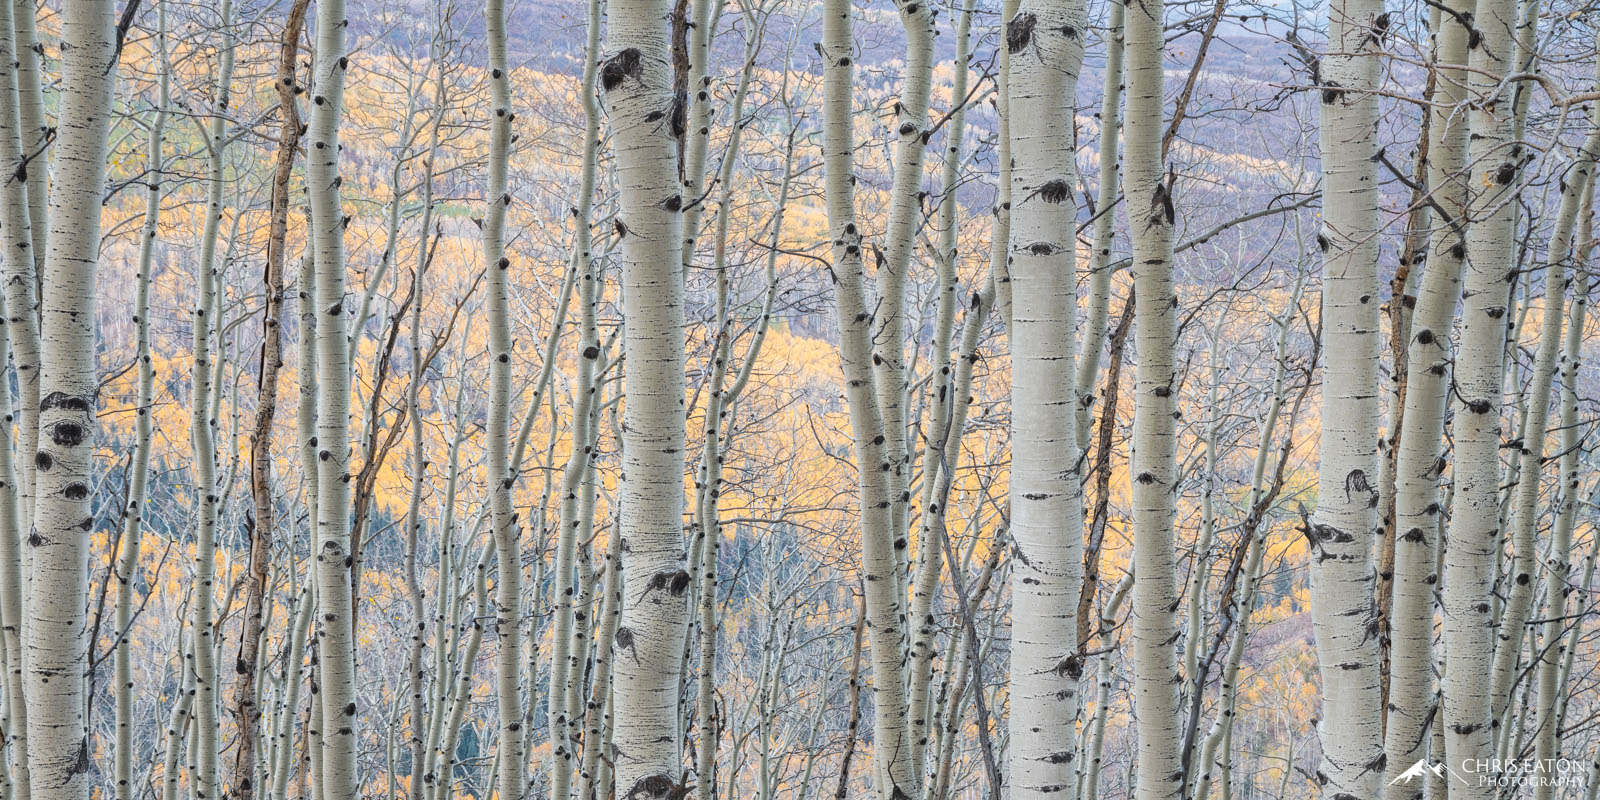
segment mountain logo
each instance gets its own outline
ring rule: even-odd
[[[1446,767],[1441,763],[1431,763],[1424,757],[1408,768],[1388,785],[1392,786],[1398,784],[1409,784],[1416,779],[1423,777],[1425,773],[1430,773],[1440,780],[1445,779]]]

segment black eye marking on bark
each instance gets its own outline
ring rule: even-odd
[[[1037,20],[1036,16],[1030,12],[1025,12],[1013,18],[1006,26],[1006,40],[1009,53],[1016,54],[1030,43]]]
[[[1072,199],[1072,190],[1070,184],[1064,179],[1058,177],[1043,184],[1026,199],[1031,199],[1036,196],[1050,204],[1059,204]]]
[[[601,81],[603,90],[608,91],[614,90],[628,77],[638,78],[642,72],[642,55],[640,50],[636,48],[628,48],[621,51],[603,63],[601,69]]]

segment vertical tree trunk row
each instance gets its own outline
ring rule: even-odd
[[[677,721],[683,643],[689,620],[689,577],[682,528],[685,435],[682,242],[682,210],[686,201],[677,182],[684,99],[674,95],[665,0],[619,0],[610,8],[607,44],[599,75],[611,124],[620,200],[614,227],[620,240],[626,362],[620,529],[624,575],[621,617],[612,652],[617,707],[627,711],[614,717],[613,751],[618,795],[643,800],[680,798],[685,782],[680,766],[681,734]]]
[[[1515,211],[1510,200],[1523,165],[1511,146],[1513,116],[1493,110],[1511,101],[1511,90],[1501,82],[1509,70],[1517,11],[1514,0],[1483,0],[1473,14],[1466,87],[1472,102],[1469,118],[1469,144],[1465,178],[1467,231],[1462,286],[1463,305],[1458,330],[1459,352],[1454,362],[1452,399],[1454,455],[1454,492],[1446,537],[1443,607],[1446,668],[1443,683],[1443,718],[1447,759],[1451,766],[1493,757],[1498,725],[1491,716],[1495,630],[1491,594],[1500,545],[1499,458],[1502,385],[1508,310],[1516,274],[1511,268]],[[1474,786],[1450,787],[1452,797],[1465,800],[1493,797],[1493,788]],[[1521,629],[1514,637],[1520,647]]]
[[[1341,800],[1365,800],[1379,795],[1383,764],[1380,658],[1371,553],[1379,533],[1378,386],[1379,341],[1377,176],[1375,160],[1380,60],[1388,23],[1381,0],[1331,0],[1328,9],[1329,36],[1317,86],[1323,173],[1323,224],[1317,240],[1323,255],[1321,333],[1324,352],[1317,508],[1306,524],[1314,631],[1323,690],[1320,729],[1324,765],[1318,779],[1323,795]]]
[[[68,5],[61,15],[62,87],[52,162],[55,186],[48,199],[49,234],[39,304],[38,431],[31,528],[27,536],[28,555],[23,640],[31,797],[40,800],[79,800],[86,795],[93,759],[85,718],[85,677],[88,660],[87,595],[94,499],[91,495],[98,387],[95,363],[95,306],[102,192],[106,174],[112,86],[116,80],[111,1],[85,0]],[[31,453],[24,435],[24,455]]]
[[[314,262],[316,326],[316,373],[315,436],[309,441],[316,458],[315,554],[317,618],[316,674],[313,679],[319,744],[312,761],[320,760],[320,800],[354,800],[358,789],[355,612],[352,581],[355,569],[350,513],[353,456],[349,441],[350,347],[346,315],[345,219],[341,203],[340,134],[347,69],[345,0],[319,0],[316,24],[316,46],[311,121],[307,131],[306,186],[310,204],[310,238]]]
[[[861,231],[856,220],[854,183],[853,88],[855,55],[852,11],[850,0],[827,0],[822,11],[823,131],[824,194],[829,226],[831,265],[840,340],[839,355],[844,374],[850,425],[858,471],[860,534],[867,617],[871,630],[871,655],[874,707],[875,794],[882,800],[917,796],[920,779],[912,767],[902,611],[905,598],[899,587],[899,557],[894,548],[892,465],[873,367],[873,311],[866,295]]]
[[[1073,236],[1077,179],[1072,147],[1076,83],[1083,59],[1086,8],[1075,0],[1024,0],[1006,24],[1005,45],[1010,55],[1009,107],[1029,109],[1010,120],[1012,165],[1010,229],[1012,422],[1011,517],[1013,618],[1010,675],[1010,745],[1007,777],[1012,798],[1048,797],[1072,785],[1075,752],[1072,722],[1076,716],[1082,664],[1077,641],[1077,613],[1082,573],[1083,507],[1075,413],[1076,242]]]
[[[1177,389],[1176,358],[1178,303],[1171,264],[1175,218],[1174,176],[1162,174],[1164,3],[1152,0],[1128,9],[1125,21],[1127,73],[1125,154],[1125,183],[1132,239],[1134,288],[1138,299],[1134,319],[1138,364],[1134,392],[1134,428],[1131,448],[1133,561],[1136,577],[1133,587],[1134,712],[1138,721],[1138,798],[1148,800],[1182,795],[1192,764],[1180,763],[1178,697],[1181,679],[1176,658],[1178,587],[1174,535],[1178,481],[1176,457]],[[1188,641],[1185,652],[1195,652],[1200,642]],[[1195,570],[1203,570],[1204,554],[1197,556]]]

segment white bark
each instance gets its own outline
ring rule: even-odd
[[[5,656],[0,662],[4,669],[4,714],[0,721],[4,726],[6,752],[0,752],[0,768],[5,771],[4,782],[8,800],[27,800],[30,790],[26,745],[27,708],[23,680],[23,652],[20,633],[22,623],[21,584],[23,580],[21,553],[21,520],[20,501],[16,487],[16,471],[12,453],[12,437],[9,425],[0,425],[0,651]],[[9,418],[11,413],[10,391],[0,391],[0,419]],[[9,359],[9,343],[0,325],[0,365]],[[120,702],[123,696],[119,693],[119,746],[124,718]],[[119,648],[118,669],[124,662],[121,653],[125,646]]]
[[[1095,711],[1087,732],[1087,750],[1082,760],[1083,778],[1078,797],[1082,800],[1098,800],[1105,729],[1110,713],[1110,699],[1114,666],[1117,654],[1115,640],[1108,641],[1103,638],[1100,646],[1109,650],[1097,659]],[[1107,600],[1101,614],[1100,626],[1101,636],[1113,630],[1116,618],[1134,583],[1134,573],[1128,572]],[[1112,17],[1120,18],[1121,14],[1114,8]],[[1196,796],[1203,798],[1203,793]]]
[[[25,0],[17,0],[15,10],[7,9],[8,23],[0,32],[6,41],[0,88],[7,100],[0,115],[0,137],[5,170],[14,177],[3,186],[5,242],[4,259],[4,309],[10,342],[12,368],[19,388],[14,414],[17,426],[17,452],[21,454],[17,492],[25,527],[32,524],[36,466],[32,455],[37,451],[39,408],[40,341],[38,285],[45,257],[46,217],[44,207],[47,159],[38,154],[44,143],[38,127],[42,104],[29,100],[38,96],[37,55],[33,51],[35,6]],[[16,776],[26,781],[26,770]]]
[[[192,724],[192,708],[195,691],[194,675],[188,664],[188,650],[186,641],[183,652],[184,658],[180,659],[179,669],[182,675],[178,695],[173,704],[164,736],[165,741],[162,765],[162,800],[178,800],[184,775],[179,765],[182,744],[189,728]]]
[[[49,227],[48,188],[51,178],[46,155],[52,131],[47,116],[43,90],[42,49],[37,32],[36,5],[32,0],[13,0],[13,29],[6,34],[14,34],[12,52],[17,80],[17,106],[20,123],[22,153],[32,159],[31,168],[15,176],[26,191],[30,224],[31,253],[36,267],[41,270],[46,262]],[[25,473],[32,484],[32,465],[25,463]],[[36,391],[31,398],[35,411],[38,398]],[[32,361],[29,368],[37,370],[37,361]],[[29,376],[30,381],[36,380],[37,372]],[[26,510],[31,514],[31,504]]]
[[[1559,755],[1559,708],[1565,705],[1561,699],[1560,664],[1564,659],[1567,595],[1570,591],[1570,552],[1580,486],[1578,467],[1581,445],[1578,418],[1578,370],[1582,359],[1583,329],[1587,312],[1587,258],[1588,244],[1574,246],[1572,234],[1579,215],[1591,211],[1596,158],[1600,156],[1600,109],[1591,110],[1591,131],[1563,180],[1562,205],[1547,255],[1546,326],[1539,350],[1540,368],[1548,354],[1553,359],[1555,333],[1562,329],[1562,315],[1568,316],[1560,366],[1561,384],[1559,407],[1560,454],[1551,538],[1545,565],[1543,644],[1536,652],[1537,695],[1535,742],[1536,757],[1548,763]],[[1523,445],[1534,458],[1531,474],[1526,464],[1522,480],[1528,483],[1529,493],[1536,495],[1543,437]],[[1570,259],[1578,285],[1570,307],[1563,308],[1567,264]],[[1555,790],[1553,783],[1541,782],[1535,786],[1535,800],[1550,800]],[[1533,521],[1532,508],[1524,508],[1530,529]],[[1600,60],[1596,63],[1596,85],[1600,87]],[[1543,387],[1544,400],[1548,401],[1548,378]],[[1541,400],[1536,388],[1534,404]],[[1523,523],[1519,516],[1518,533]]]
[[[435,106],[430,122],[429,142],[423,169],[420,233],[414,270],[410,341],[412,372],[408,386],[407,407],[412,438],[411,490],[405,522],[405,576],[411,615],[411,640],[406,669],[409,695],[408,722],[411,779],[407,787],[410,800],[423,800],[422,766],[427,758],[427,728],[423,657],[427,634],[426,610],[423,591],[418,573],[418,551],[420,547],[422,487],[427,477],[425,438],[421,413],[420,386],[428,370],[422,347],[423,286],[430,260],[429,238],[433,228],[435,167],[440,149],[440,130],[448,105],[446,90],[446,70],[441,65],[435,75],[433,102]],[[440,58],[439,48],[436,43],[431,52],[433,59]]]
[[[222,0],[220,7],[221,45],[211,117],[206,128],[208,154],[207,205],[194,279],[197,293],[192,313],[191,423],[190,428],[195,517],[194,591],[191,608],[191,632],[197,692],[194,713],[199,751],[194,757],[198,770],[192,777],[196,800],[207,800],[220,794],[218,751],[222,741],[217,713],[219,693],[215,635],[215,589],[216,539],[222,487],[217,484],[215,430],[217,409],[213,409],[213,329],[217,331],[219,350],[222,320],[218,318],[218,264],[217,247],[223,210],[225,119],[229,106],[233,61],[231,0]]]
[[[4,320],[0,325],[0,376],[9,376],[14,366],[20,391],[16,412],[18,453],[22,462],[20,469],[14,459],[12,426],[13,408],[9,386],[0,391],[0,463],[0,643],[5,653],[3,688],[5,696],[5,752],[0,752],[0,760],[6,763],[10,796],[16,800],[30,800],[31,788],[27,747],[28,713],[24,682],[23,612],[23,544],[30,521],[34,441],[37,437],[36,416],[28,412],[37,406],[37,323],[33,287],[35,267],[26,182],[14,178],[24,162],[23,137],[17,106],[19,72],[11,4],[0,0],[0,100],[0,171],[13,176],[0,190],[0,231],[3,258]],[[31,16],[33,9],[30,3],[24,11]]]
[[[611,679],[613,663],[613,647],[619,618],[622,588],[618,541],[614,538],[605,556],[605,568],[599,625],[595,637],[595,657],[592,673],[591,690],[587,701],[583,737],[585,744],[580,770],[580,800],[597,800],[598,773],[603,747],[603,733],[609,722],[606,709],[611,695]]]
[[[1082,665],[1077,652],[1077,604],[1082,578],[1083,507],[1074,406],[1076,271],[1074,228],[1076,173],[1071,145],[1076,81],[1082,62],[1087,9],[1077,0],[1024,1],[1006,24],[1006,45],[1011,57],[1010,105],[1030,109],[1011,120],[1013,165],[1010,246],[1013,299],[1011,331],[1012,415],[1011,524],[1014,561],[1011,579],[1013,601],[1007,782],[1013,798],[1046,797],[1073,787],[1074,730]]]
[[[1593,229],[1593,193],[1586,193],[1583,205],[1579,213],[1580,222],[1575,263],[1579,282],[1574,294],[1574,304],[1569,329],[1581,332],[1587,319],[1587,293],[1592,284],[1585,266],[1589,264],[1594,244]],[[1558,694],[1568,692],[1580,637],[1584,626],[1572,623],[1569,627],[1562,650],[1562,661],[1556,685]],[[1600,559],[1600,536],[1592,536],[1588,552],[1583,561],[1582,580],[1566,587],[1569,592],[1574,589],[1586,597],[1591,590],[1597,564]],[[1576,492],[1571,499],[1592,509],[1600,498],[1600,484],[1591,485],[1588,498],[1579,501]],[[1558,703],[1554,727],[1559,732],[1565,724],[1569,703]],[[1569,385],[1564,377],[1563,390]],[[1561,513],[1565,514],[1569,511],[1563,506]],[[1571,351],[1581,355],[1579,348]]]
[[[1324,253],[1321,321],[1324,353],[1317,506],[1308,528],[1313,620],[1323,697],[1321,720],[1323,795],[1338,800],[1365,800],[1379,795],[1383,763],[1380,659],[1371,554],[1379,533],[1378,497],[1379,349],[1376,134],[1380,56],[1387,21],[1381,0],[1329,0],[1329,51],[1322,57],[1319,86],[1324,215],[1318,242]]]
[[[998,171],[995,181],[995,199],[991,232],[990,273],[994,288],[994,306],[1003,325],[1009,331],[1013,323],[1011,278],[1009,265],[1013,166],[1010,104],[1011,70],[1012,56],[1009,47],[997,47],[999,70],[995,101],[996,121],[996,148]],[[1002,34],[1006,24],[1016,13],[1020,0],[1002,0],[1000,22]]]
[[[711,48],[725,4],[724,0],[692,0],[692,7],[684,21],[687,25],[684,82],[686,116],[682,151],[682,194],[684,198],[684,213],[682,227],[682,262],[685,273],[692,267],[698,242],[700,220],[708,190],[705,183],[712,113],[710,99],[711,79],[709,75]],[[741,120],[732,115],[733,124],[736,128]]]
[[[1578,284],[1567,312],[1569,317],[1561,370],[1562,380],[1560,407],[1561,452],[1558,492],[1554,506],[1556,512],[1546,564],[1543,640],[1537,658],[1537,727],[1535,731],[1535,757],[1547,764],[1560,755],[1561,711],[1566,705],[1561,698],[1565,689],[1560,674],[1570,646],[1566,639],[1567,595],[1576,588],[1571,584],[1571,550],[1580,481],[1578,469],[1580,442],[1578,423],[1577,373],[1582,354],[1582,335],[1586,314],[1587,281],[1580,269],[1574,269]],[[1537,800],[1547,800],[1554,795],[1555,784],[1542,782],[1534,787]],[[1569,627],[1582,628],[1581,624],[1574,622]]]
[[[606,55],[599,73],[609,114],[621,196],[615,226],[620,239],[626,361],[620,529],[623,538],[624,600],[613,651],[616,704],[629,712],[616,717],[613,747],[618,794],[638,800],[665,800],[681,790],[680,733],[677,725],[682,649],[689,618],[689,578],[682,530],[685,417],[683,278],[680,268],[683,199],[678,182],[677,141],[682,136],[680,99],[674,98],[665,0],[621,0],[611,8]]]
[[[498,795],[501,800],[520,800],[525,789],[524,734],[519,686],[522,661],[520,521],[512,506],[516,476],[509,463],[511,446],[510,409],[512,398],[511,338],[509,316],[509,276],[511,264],[504,247],[505,216],[512,199],[507,186],[513,120],[503,0],[488,0],[486,7],[486,36],[490,71],[491,109],[486,208],[482,225],[489,328],[490,385],[487,401],[487,473],[490,477],[491,526],[497,564],[494,603],[496,641],[495,690],[498,724]]]
[[[1490,672],[1495,644],[1490,596],[1499,548],[1499,459],[1502,380],[1509,290],[1515,278],[1511,266],[1513,211],[1508,200],[1520,174],[1517,156],[1509,149],[1512,115],[1494,112],[1494,106],[1510,100],[1510,90],[1500,82],[1509,69],[1516,10],[1513,0],[1482,0],[1474,12],[1477,46],[1470,49],[1467,89],[1471,100],[1469,153],[1466,179],[1468,225],[1463,282],[1463,303],[1453,381],[1454,495],[1446,539],[1443,601],[1444,643],[1448,664],[1443,683],[1444,724],[1447,761],[1453,768],[1470,760],[1493,757]],[[1493,796],[1492,787],[1450,786],[1453,800],[1476,800]]]
[[[917,775],[926,776],[930,725],[929,699],[937,627],[932,611],[943,567],[942,549],[932,532],[943,529],[947,508],[934,489],[941,481],[941,468],[954,468],[958,454],[964,421],[951,413],[958,397],[970,395],[971,385],[957,385],[957,370],[951,363],[951,345],[958,302],[958,204],[957,199],[965,126],[973,0],[965,0],[957,26],[951,97],[956,105],[947,121],[938,218],[939,238],[935,258],[939,279],[936,319],[929,373],[934,383],[922,461],[921,521],[910,607],[908,701],[912,717],[913,767]]]
[[[576,393],[572,416],[572,448],[562,479],[556,550],[550,679],[549,714],[551,765],[551,797],[563,800],[569,796],[574,761],[577,757],[572,732],[580,722],[566,718],[566,703],[557,688],[567,686],[573,666],[568,651],[573,611],[572,563],[579,525],[578,489],[592,466],[590,423],[594,393],[593,370],[595,360],[601,355],[595,325],[598,279],[592,255],[591,213],[596,181],[596,160],[600,121],[596,84],[599,54],[602,6],[600,0],[591,0],[588,4],[585,65],[579,89],[585,117],[584,146],[578,199],[573,217],[574,236],[568,269],[579,275],[580,337],[577,362]],[[591,753],[598,755],[597,735],[583,753],[586,765]],[[610,653],[603,656],[609,665]]]
[[[297,367],[300,382],[296,422],[296,437],[306,505],[307,529],[315,553],[316,538],[320,533],[317,473],[318,466],[317,411],[317,343],[316,271],[314,254],[309,251],[302,256],[298,277],[298,298],[299,334]],[[321,696],[315,684],[320,678],[319,654],[322,647],[313,640],[307,673],[313,684],[305,730],[306,767],[302,774],[302,789],[308,782],[316,787],[311,800],[321,800]],[[310,593],[306,601],[311,604],[313,618],[321,612],[317,588],[320,579],[315,562],[308,567]],[[291,708],[290,714],[299,714],[298,708]]]
[[[1163,181],[1163,2],[1153,0],[1128,9],[1125,23],[1127,74],[1125,141],[1126,167],[1125,183],[1132,239],[1138,367],[1134,390],[1134,426],[1131,463],[1134,552],[1133,621],[1134,713],[1137,718],[1138,763],[1137,798],[1152,800],[1182,795],[1187,776],[1180,766],[1179,674],[1176,657],[1178,589],[1174,538],[1178,476],[1176,458],[1177,381],[1176,362],[1178,304],[1172,266],[1175,215],[1172,173]],[[1196,569],[1203,569],[1204,557],[1196,558]]]
[[[934,15],[932,3],[915,0],[899,0],[895,3],[907,39],[900,94],[894,106],[896,142],[887,222],[876,277],[877,302],[874,309],[873,360],[876,375],[875,388],[881,411],[890,475],[891,520],[897,563],[896,579],[904,595],[908,554],[910,455],[907,439],[907,399],[909,375],[907,362],[905,304],[906,282],[921,216],[921,191],[926,140],[931,125],[928,112],[933,68]],[[920,743],[912,740],[913,770],[920,766]]]
[[[1520,466],[1512,503],[1511,541],[1514,555],[1510,577],[1509,596],[1497,630],[1491,700],[1494,719],[1500,719],[1508,705],[1521,650],[1533,604],[1536,557],[1535,525],[1540,512],[1538,501],[1549,416],[1551,386],[1561,348],[1564,321],[1567,264],[1572,252],[1572,240],[1583,195],[1592,191],[1591,180],[1595,156],[1600,153],[1600,126],[1595,126],[1562,179],[1561,203],[1553,228],[1544,264],[1546,270],[1540,337],[1527,392],[1527,412],[1519,441]]]
[[[134,312],[136,370],[138,375],[135,429],[135,451],[129,466],[130,478],[116,571],[117,592],[114,678],[117,726],[113,768],[117,800],[129,800],[133,797],[132,772],[134,753],[134,682],[130,630],[133,620],[133,586],[139,565],[151,450],[154,379],[149,320],[151,274],[164,186],[163,142],[170,92],[170,78],[167,60],[166,2],[158,0],[156,44],[159,65],[158,96],[149,132],[146,157],[147,183],[146,209],[139,243],[138,276]]]
[[[1101,105],[1098,115],[1100,132],[1098,155],[1099,170],[1097,194],[1093,207],[1095,217],[1089,264],[1089,300],[1085,315],[1083,338],[1079,353],[1075,383],[1078,403],[1077,418],[1079,451],[1086,451],[1092,429],[1094,394],[1106,338],[1110,304],[1112,270],[1110,258],[1114,236],[1115,208],[1120,188],[1118,146],[1122,131],[1122,100],[1124,72],[1125,4],[1109,3],[1105,37],[1106,46]]]
[[[93,513],[91,490],[97,383],[95,351],[95,301],[102,194],[106,172],[112,86],[115,80],[110,0],[82,0],[62,10],[62,94],[52,166],[57,189],[49,195],[50,230],[41,294],[38,450],[34,458],[36,473],[23,646],[28,708],[28,749],[33,798],[40,800],[80,800],[87,795],[92,756],[85,721],[85,676],[87,669],[87,583]]]
[[[1425,785],[1399,781],[1400,775],[1427,752],[1436,699],[1433,678],[1434,609],[1437,583],[1436,531],[1443,516],[1439,484],[1446,464],[1443,439],[1452,354],[1450,333],[1456,319],[1465,246],[1465,189],[1461,173],[1465,163],[1468,125],[1455,111],[1465,94],[1462,68],[1467,60],[1469,31],[1455,14],[1438,14],[1440,29],[1435,33],[1437,73],[1429,125],[1428,188],[1439,215],[1428,242],[1425,265],[1406,343],[1406,376],[1404,410],[1395,463],[1395,548],[1389,633],[1391,643],[1389,697],[1385,733],[1385,795],[1403,800],[1419,799]]]
[[[344,247],[345,220],[342,211],[339,169],[339,130],[343,108],[344,81],[348,70],[345,40],[347,25],[344,0],[323,0],[319,3],[311,121],[307,134],[306,184],[311,206],[310,236],[315,268],[315,306],[321,317],[316,327],[316,499],[316,561],[318,617],[317,703],[320,707],[320,781],[314,781],[321,800],[354,800],[359,785],[356,769],[355,610],[352,602],[354,557],[349,516],[352,455],[349,440],[350,350],[345,309],[346,281]]]
[[[891,457],[886,447],[885,419],[879,404],[872,364],[872,310],[867,300],[863,272],[862,234],[856,222],[854,203],[853,82],[854,60],[852,7],[849,0],[826,0],[823,11],[823,149],[826,203],[831,244],[831,268],[840,338],[840,360],[844,375],[858,475],[862,562],[872,652],[874,712],[875,792],[883,800],[917,796],[921,777],[912,768],[904,657],[903,594],[899,589],[892,507]]]
[[[443,800],[454,796],[454,782],[460,731],[471,699],[473,676],[471,669],[464,669],[454,677],[443,729],[434,758],[437,778],[434,788],[433,800]],[[471,577],[474,602],[470,620],[471,632],[464,647],[459,664],[474,665],[484,636],[484,620],[491,615],[487,576],[494,545],[492,541],[482,548],[472,570]]]
[[[314,611],[310,581],[309,577],[294,601],[293,623],[287,632],[287,652],[283,678],[273,723],[273,730],[268,762],[269,789],[268,800],[287,800],[289,779],[293,762],[295,718],[299,708],[299,700],[305,669],[304,665],[307,637]]]

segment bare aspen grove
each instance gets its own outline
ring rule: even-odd
[[[1600,0],[0,0],[0,800],[1600,800],[1600,321],[1588,306],[1600,286]]]

